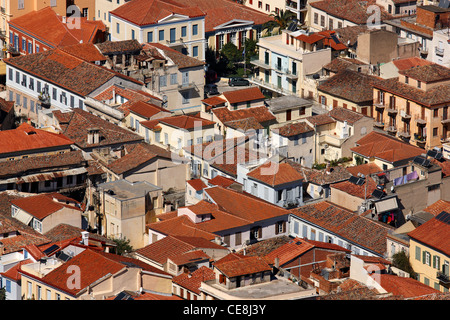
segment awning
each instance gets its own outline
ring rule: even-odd
[[[398,209],[398,207],[397,198],[395,197],[391,198],[382,200],[374,203],[377,213],[380,213],[393,210]]]
[[[26,225],[28,225],[31,220],[33,217],[33,216],[19,209],[18,211],[17,209],[16,215],[13,217]]]

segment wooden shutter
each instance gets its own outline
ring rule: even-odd
[[[258,229],[258,238],[261,238],[262,236],[262,229],[260,226]]]
[[[279,222],[278,222],[276,223],[275,224],[275,234],[278,235],[279,234],[279,230],[278,225],[279,227]]]

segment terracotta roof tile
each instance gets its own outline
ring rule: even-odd
[[[382,225],[377,222],[355,214],[345,209],[325,201],[307,205],[297,208],[291,209],[290,213],[319,226],[349,240],[382,255],[386,252],[386,237],[389,227]],[[365,229],[365,233],[360,231]]]
[[[240,103],[248,101],[260,100],[264,100],[265,98],[261,91],[258,87],[252,87],[243,89],[236,90],[232,90],[223,92],[222,94],[225,98],[230,104],[236,103]]]
[[[329,94],[335,96],[357,103],[372,102],[373,100],[373,84],[382,81],[378,77],[347,69],[345,69],[328,79],[318,86],[318,90]]]
[[[271,121],[275,121],[276,117],[273,114],[268,108],[264,106],[256,107],[248,108],[244,109],[230,110],[226,107],[221,107],[212,109],[212,111],[222,123],[226,123],[230,121],[247,119],[250,118],[254,118],[258,122],[264,126],[264,123]]]
[[[220,175],[217,175],[217,176],[209,180],[208,183],[210,185],[220,186],[226,188],[233,184],[237,184],[238,183],[234,180],[230,178],[225,177]]]
[[[334,119],[327,114],[317,114],[319,115],[315,115],[307,117],[306,120],[312,124],[318,126],[332,123],[336,122]]]
[[[409,236],[425,245],[442,252],[448,256],[450,256],[450,215],[447,211],[443,211],[435,217],[421,225],[412,231],[408,233]]]
[[[450,212],[450,201],[446,201],[441,199],[426,207],[423,211],[433,214],[435,217],[443,211],[448,212]]]
[[[207,185],[200,179],[192,179],[187,181],[187,183],[191,186],[197,191],[200,191],[207,187]]]
[[[448,68],[439,64],[433,64],[426,64],[414,67],[407,69],[399,70],[399,73],[417,80],[424,82],[433,82],[446,80],[450,80],[450,68]]]
[[[411,58],[407,58],[394,60],[392,62],[398,69],[399,70],[404,70],[409,69],[415,67],[426,65],[433,64],[433,62],[417,57],[409,57]]]
[[[130,105],[129,110],[131,112],[149,119],[157,114],[161,112],[171,113],[172,112],[168,110],[150,103],[143,101],[138,101]]]
[[[374,157],[391,163],[411,159],[416,156],[421,155],[424,151],[420,148],[401,141],[393,137],[373,131],[357,141],[357,146],[351,149],[353,152],[369,158]]]
[[[62,22],[62,17],[57,14],[51,7],[46,7],[37,11],[33,11],[13,19],[9,23],[12,28],[17,28],[23,32],[30,34],[37,39],[54,47],[78,44],[82,40],[85,44],[96,40],[95,34],[99,31],[104,31],[105,27],[101,21],[89,21],[85,18],[80,18],[81,27],[84,33],[78,32],[74,29],[70,29],[67,25]]]
[[[304,179],[303,175],[294,168],[288,163],[281,163],[267,162],[247,173],[247,176],[254,179],[273,187],[285,184],[294,182],[298,182]]]
[[[30,259],[26,259],[26,260],[19,261],[19,262],[5,272],[1,273],[0,274],[2,277],[15,281],[19,281],[21,280],[21,276],[19,272],[20,269],[22,265],[24,265],[34,262]]]
[[[366,117],[362,114],[351,110],[340,107],[334,107],[333,109],[328,112],[328,113],[332,118],[341,122],[347,121],[349,124],[353,124],[362,119]]]
[[[107,61],[107,57],[102,54],[93,43],[79,43],[77,44],[62,47],[61,49],[66,52],[77,57],[89,62],[103,61]]]
[[[371,11],[366,9],[371,5],[377,5],[375,0],[370,0],[362,2],[358,0],[334,0],[330,1],[320,1],[311,3],[312,7],[322,10],[333,16],[343,19],[348,20],[354,23],[359,25],[366,24],[370,17]],[[381,21],[392,18],[392,16],[385,11],[384,8],[380,7],[380,15]]]
[[[365,163],[367,164],[363,164],[355,166],[346,167],[346,170],[352,174],[353,176],[357,176],[359,172],[360,173],[366,176],[383,171],[379,166],[374,163]]]
[[[201,294],[200,289],[201,283],[206,281],[215,279],[215,272],[211,269],[205,266],[201,266],[200,268],[189,274],[184,273],[180,275],[173,278],[172,281],[186,289],[191,291],[197,294]]]
[[[36,218],[41,220],[50,215],[64,208],[73,209],[79,211],[84,211],[81,203],[73,199],[62,195],[57,193],[51,193],[47,194],[42,194],[34,196],[24,197],[19,199],[11,200],[11,203],[16,206],[30,214]]]
[[[150,48],[156,48],[163,51],[164,56],[169,58],[179,69],[195,67],[203,66],[206,63],[202,61],[184,54],[171,48],[159,43],[146,43],[142,49],[147,50]]]
[[[410,299],[414,298],[441,292],[437,290],[414,279],[405,277],[400,277],[395,275],[387,274],[378,274],[373,278],[379,282],[382,287],[388,292],[393,294],[397,296],[401,296]]]
[[[296,135],[314,131],[314,129],[305,122],[301,121],[303,122],[299,122],[289,123],[271,130],[275,132],[276,132],[280,135],[286,137],[296,136]]]
[[[55,133],[40,129],[34,128],[27,123],[23,123],[17,129],[5,130],[0,132],[0,153],[8,154],[18,152],[26,154],[28,152],[32,152],[35,150],[50,150],[54,148],[64,147],[68,148],[74,142],[65,135]]]
[[[136,1],[128,2],[112,11],[110,13],[114,15],[138,25],[147,25],[156,24],[160,20],[174,14],[184,15],[190,17],[200,17],[206,14],[199,8],[194,5],[190,5],[185,3],[178,4],[173,1],[149,0],[138,0]]]
[[[143,140],[142,137],[128,130],[103,119],[79,108],[74,108],[69,114],[71,115],[68,122],[66,122],[68,117],[59,111],[54,111],[53,114],[58,121],[63,120],[59,124],[64,135],[68,137],[76,143],[80,148],[99,147],[123,143],[138,142]],[[99,128],[101,138],[99,143],[93,144],[88,144],[87,137],[89,128]]]
[[[206,0],[190,0],[186,1],[178,0],[173,1],[177,3],[187,4],[191,6],[201,8],[202,11],[206,13],[205,22],[205,32],[214,32],[216,27],[236,19],[240,19],[254,22],[254,25],[261,25],[272,19],[271,17],[266,14],[233,1],[223,0],[216,0],[212,1]]]
[[[366,199],[372,198],[372,194],[375,189],[377,188],[377,184],[375,182],[372,178],[368,177],[365,185],[357,185],[349,181],[344,181],[336,183],[331,186],[331,188],[334,188],[344,192],[350,195],[363,199],[368,198]]]
[[[271,271],[271,266],[264,260],[266,259],[256,256],[244,256],[233,254],[233,259],[227,260],[220,260],[215,263],[214,266],[229,278],[243,275],[247,275],[260,272]]]

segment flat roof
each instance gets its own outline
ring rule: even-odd
[[[135,182],[131,182],[124,179],[103,183],[97,186],[99,188],[107,191],[111,190],[110,195],[115,198],[119,200],[127,200],[144,196],[148,193],[154,191],[162,190],[162,188],[152,184],[146,181]]]

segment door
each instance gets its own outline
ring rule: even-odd
[[[290,121],[291,120],[291,116],[292,110],[291,111],[290,109],[286,111],[286,121]]]

